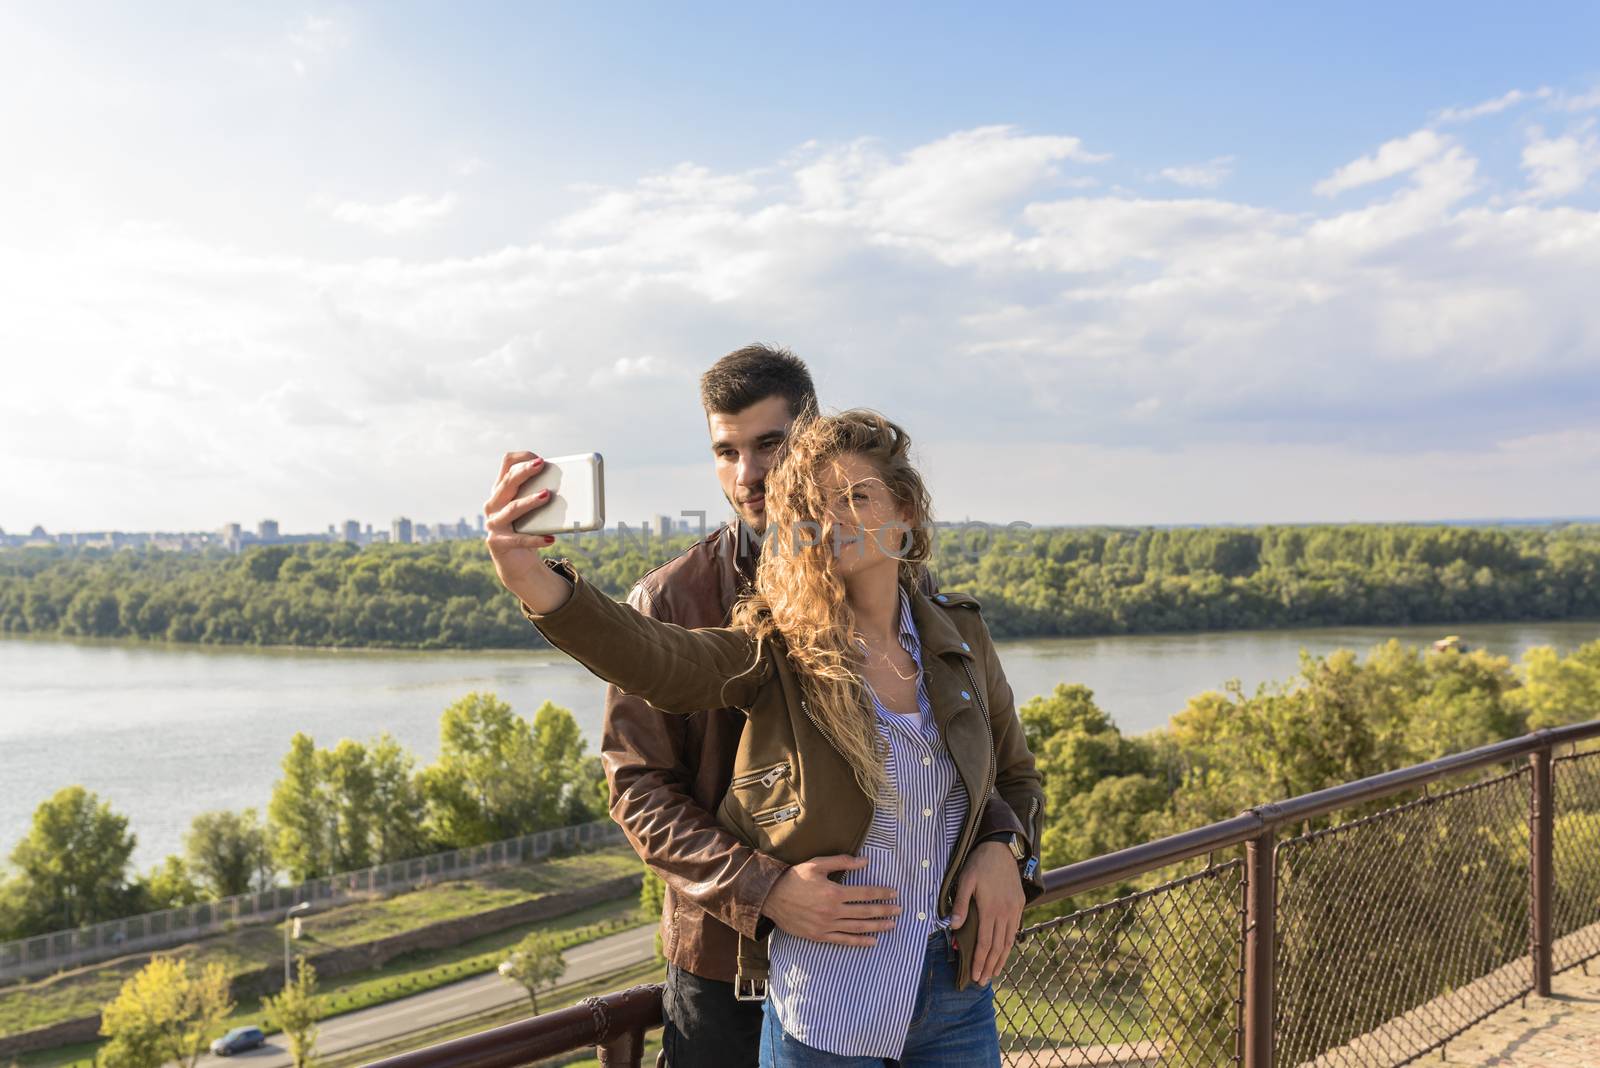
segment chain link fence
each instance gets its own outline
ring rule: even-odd
[[[1024,928],[996,988],[996,1017],[1007,1064],[1029,1068],[1100,1064],[1181,1066],[1185,1068],[1230,1064],[1236,1061],[1243,920],[1242,905],[1243,865],[1234,859],[1114,900]]]
[[[290,906],[308,901],[316,911],[352,900],[399,893],[435,882],[538,860],[555,853],[591,849],[625,840],[620,828],[608,819],[410,859],[317,879],[291,887],[279,887],[184,907],[144,914],[0,944],[0,982],[27,979],[128,954],[166,948],[237,925],[278,922]]]
[[[1275,1062],[1282,1065],[1346,1066],[1407,1063],[1533,988],[1529,951],[1531,774],[1524,769],[1392,807],[1361,819],[1280,841],[1277,846]]]
[[[1532,951],[1534,774],[1527,765],[1462,786],[1434,792],[1333,826],[1277,839],[1272,856],[1272,1065],[1330,1068],[1403,1065],[1437,1050],[1479,1020],[1535,990]],[[1016,1068],[1064,1068],[1069,1065],[1210,1066],[1245,1064],[1244,1006],[1248,881],[1243,861],[1231,859],[1116,899],[1026,927],[996,987],[996,1005],[1005,1063]],[[1600,752],[1556,757],[1552,762],[1553,970],[1560,971],[1600,957]]]
[[[1554,792],[1554,828],[1553,967],[1557,972],[1583,964],[1600,955],[1600,841],[1600,752],[1557,757],[1552,764]]]

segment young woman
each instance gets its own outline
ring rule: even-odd
[[[1043,792],[992,642],[972,597],[921,593],[931,546],[929,495],[909,459],[907,434],[879,414],[860,410],[809,419],[791,431],[784,456],[767,478],[768,536],[752,594],[736,606],[730,627],[688,630],[644,617],[583,581],[566,561],[546,563],[538,554],[554,537],[516,534],[511,524],[549,498],[514,496],[541,461],[508,457],[486,510],[489,546],[502,582],[523,601],[523,611],[548,639],[601,677],[670,714],[733,705],[748,714],[732,781],[718,814],[723,824],[752,846],[790,864],[832,854],[860,854],[866,864],[843,874],[844,884],[888,889],[899,911],[892,928],[874,936],[866,924],[851,945],[808,941],[774,929],[766,946],[745,939],[740,952],[739,994],[767,992],[761,1054],[763,1066],[976,1066],[1000,1064],[990,979],[1013,943],[1015,918],[953,917],[956,880],[973,851],[982,803],[996,790],[1023,822],[1016,905],[1040,888],[1033,874]]]

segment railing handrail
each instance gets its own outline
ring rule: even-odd
[[[661,986],[655,983],[586,999],[571,1006],[375,1062],[385,1068],[514,1068],[537,1060],[589,1047],[608,1046],[613,1058],[620,1055],[620,1063],[637,1063],[637,1050],[642,1049],[644,1033],[662,1024]]]
[[[1047,890],[1029,905],[1030,909],[1225,847],[1246,845],[1256,896],[1271,899],[1273,880],[1271,836],[1276,828],[1357,804],[1390,796],[1453,774],[1533,755],[1549,755],[1556,746],[1600,737],[1600,719],[1540,731],[1275,802],[1263,803],[1231,818],[1048,871],[1042,876]],[[586,1047],[602,1047],[601,1064],[637,1064],[645,1032],[661,1023],[661,986],[652,985],[587,999],[577,1005],[368,1064],[367,1068],[507,1068]],[[1270,914],[1254,917],[1245,952],[1259,959],[1245,967],[1245,982],[1257,988],[1254,996],[1246,995],[1244,1066],[1271,1064],[1273,923]],[[1535,917],[1534,950],[1544,955],[1544,980],[1535,975],[1535,990],[1548,992],[1548,920]],[[1543,870],[1536,856],[1534,878],[1549,881],[1549,829],[1545,829]],[[1548,803],[1540,811],[1549,819]]]

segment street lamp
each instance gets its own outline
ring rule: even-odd
[[[290,949],[290,918],[301,912],[310,908],[310,902],[301,902],[288,910],[284,923],[284,986],[286,990],[291,981],[290,970],[291,966]]]

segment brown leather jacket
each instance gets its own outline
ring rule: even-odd
[[[662,874],[667,885],[662,944],[672,964],[706,978],[732,981],[738,969],[739,935],[758,940],[771,929],[760,913],[767,893],[790,864],[822,855],[857,852],[872,810],[841,757],[811,728],[796,702],[787,734],[778,729],[746,730],[746,715],[773,706],[762,722],[788,721],[781,686],[760,700],[737,689],[762,673],[712,688],[705,657],[710,636],[695,639],[668,628],[687,648],[666,654],[633,613],[622,610],[566,569],[577,590],[562,610],[542,616],[523,610],[549,639],[615,685],[609,690],[602,753],[611,788],[611,811],[645,861]],[[973,843],[994,832],[1019,832],[1030,855],[1036,853],[1042,794],[998,660],[972,598],[948,593],[942,606],[922,595],[913,602],[919,630],[924,630],[930,697],[971,796],[986,799],[973,807],[943,893],[952,895],[954,878]],[[722,628],[754,567],[735,525],[722,528],[642,580],[628,600],[641,614],[689,628]],[[793,818],[773,824],[755,820],[750,802],[770,811],[751,790],[772,768],[787,763],[790,771],[774,783],[772,800],[829,797],[827,821]],[[745,648],[744,667],[750,662],[747,637],[723,629],[728,649]],[[691,698],[676,690],[686,667],[700,678]],[[767,674],[788,679],[787,693],[799,693],[785,659]],[[981,685],[978,714],[962,716],[974,703],[955,695]],[[729,793],[736,773],[742,786]]]

